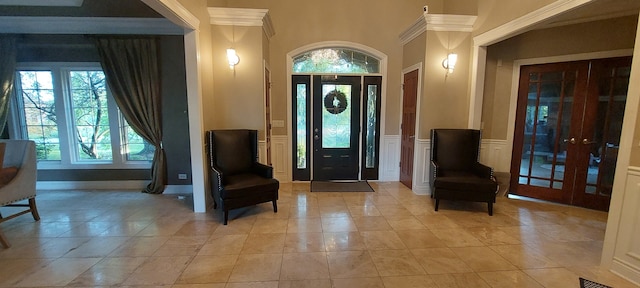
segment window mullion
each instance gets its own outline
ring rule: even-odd
[[[117,165],[121,165],[125,162],[123,149],[121,149],[122,145],[121,145],[123,137],[123,128],[124,124],[121,125],[121,122],[119,112],[117,108],[117,105],[110,92],[107,88],[107,101],[108,105],[109,125],[110,130],[111,134],[111,143],[113,159],[113,164]]]
[[[68,119],[73,116],[70,106],[70,97],[68,81],[68,71],[57,66],[51,68],[53,80],[55,100],[55,109],[57,117],[59,138],[60,143],[61,163],[63,165],[68,165],[73,164],[76,160],[74,156],[75,154],[74,127],[71,125],[72,121]]]

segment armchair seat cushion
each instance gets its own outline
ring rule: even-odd
[[[11,182],[12,179],[16,176],[18,172],[18,168],[16,167],[6,167],[4,168],[0,168],[0,187],[2,187],[6,185]]]
[[[457,191],[472,191],[482,193],[491,193],[496,191],[497,187],[497,183],[491,179],[483,178],[474,175],[470,173],[462,173],[459,175],[453,175],[447,176],[437,177],[435,181],[434,186],[437,190],[439,188],[441,189]]]
[[[226,177],[226,181],[223,192],[221,190],[221,197],[224,199],[232,199],[248,197],[253,197],[256,195],[256,191],[277,191],[279,188],[279,183],[276,179],[270,178],[265,178],[255,174],[247,173],[243,173],[241,174],[237,174]]]

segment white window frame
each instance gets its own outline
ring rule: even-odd
[[[131,161],[127,160],[121,145],[124,138],[124,119],[119,111],[107,84],[107,99],[112,155],[112,160],[97,161],[77,159],[77,143],[73,133],[68,133],[75,128],[71,118],[71,104],[69,84],[69,71],[76,70],[102,70],[100,63],[94,62],[35,62],[33,63],[18,63],[16,67],[16,78],[19,71],[51,71],[52,75],[56,114],[63,117],[58,117],[58,129],[61,160],[38,160],[38,169],[50,170],[61,169],[150,169],[152,160],[141,160]],[[27,139],[23,102],[19,97],[20,88],[17,84],[17,78],[10,109],[10,123],[7,123],[11,139]]]

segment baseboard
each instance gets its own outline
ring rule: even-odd
[[[149,184],[149,180],[129,180],[127,181],[38,181],[36,185],[36,190],[142,190]],[[192,185],[167,185],[165,188],[164,194],[188,194],[192,193],[193,189]]]

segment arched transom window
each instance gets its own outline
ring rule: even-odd
[[[376,58],[366,53],[348,48],[322,48],[305,52],[293,58],[293,73],[327,73],[350,74],[373,74],[380,73],[380,61]]]

